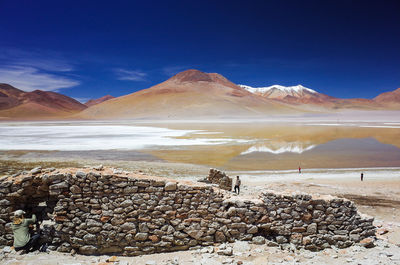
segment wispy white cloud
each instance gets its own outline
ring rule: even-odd
[[[114,71],[116,75],[118,80],[139,81],[146,81],[147,73],[143,72],[139,70],[128,70],[120,68],[116,68],[118,69],[114,69]]]
[[[26,91],[40,90],[49,91],[56,91],[60,89],[67,88],[79,85],[81,83],[70,76],[75,67],[63,56],[59,53],[55,52],[39,50],[28,51],[14,48],[1,47],[0,52],[0,60],[2,63],[0,66],[0,83],[7,83]]]
[[[31,67],[39,69],[46,71],[55,72],[69,72],[74,70],[74,66],[63,56],[59,53],[50,51],[37,50],[33,50],[29,51],[19,49],[11,48],[6,48],[2,47],[0,50],[0,59],[4,64]]]
[[[25,91],[32,91],[37,89],[47,91],[55,91],[60,89],[65,88],[76,86],[80,84],[80,82],[60,75],[48,73],[41,70],[37,68],[30,66],[11,65],[0,67],[0,83],[7,83]]]

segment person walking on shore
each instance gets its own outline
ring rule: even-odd
[[[40,235],[36,234],[31,237],[29,230],[29,225],[36,223],[36,218],[35,214],[32,214],[32,218],[29,219],[24,217],[25,213],[23,210],[17,210],[14,214],[13,222],[11,226],[12,228],[14,239],[14,247],[17,252],[21,250],[21,254],[26,253],[40,249],[39,241]]]
[[[365,174],[361,173],[361,181],[363,181],[364,175]]]
[[[239,178],[239,176],[237,176],[234,188],[234,192],[238,194],[238,196],[240,192],[241,180]]]
[[[298,169],[300,175],[301,172],[301,167],[300,165]]]

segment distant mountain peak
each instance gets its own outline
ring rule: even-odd
[[[0,97],[0,116],[8,118],[29,118],[33,119],[47,117],[60,117],[81,111],[86,108],[86,106],[67,96],[55,92],[49,91],[35,90],[31,92],[25,92],[7,84],[2,83],[0,86],[1,99]]]
[[[179,73],[172,77],[171,78],[170,80],[174,80],[182,82],[196,82],[201,81],[212,82],[213,80],[210,74],[194,69],[190,69]]]
[[[266,87],[253,87],[245,85],[237,85],[239,86],[249,91],[249,92],[261,94],[268,94],[273,92],[273,90],[277,90],[288,95],[294,96],[294,94],[297,94],[305,92],[312,93],[318,93],[316,91],[301,85],[300,84],[295,86],[284,86],[275,84],[275,85],[270,86]]]
[[[83,104],[86,105],[88,107],[99,104],[105,101],[115,98],[115,97],[110,95],[106,95],[102,97],[97,99],[91,99],[89,100],[85,103]]]

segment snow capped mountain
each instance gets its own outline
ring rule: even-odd
[[[242,88],[254,94],[270,99],[281,101],[289,104],[298,105],[315,105],[327,107],[332,107],[336,98],[320,93],[312,89],[305,87],[301,85],[292,86],[288,86],[274,85],[266,87],[252,87],[244,85],[237,85]]]
[[[298,97],[302,97],[306,94],[317,94],[317,92],[316,91],[301,85],[293,86],[288,86],[274,85],[266,87],[253,87],[245,85],[237,85],[247,90],[252,93],[261,95],[270,98],[283,98],[287,96]]]

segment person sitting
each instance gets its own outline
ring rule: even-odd
[[[39,241],[40,235],[36,234],[31,237],[29,230],[29,225],[36,223],[36,218],[35,214],[32,214],[32,218],[28,219],[23,216],[26,214],[23,210],[18,210],[14,212],[14,216],[12,225],[12,229],[14,238],[14,247],[16,251],[21,251],[20,255],[21,254],[26,253],[40,249]]]

